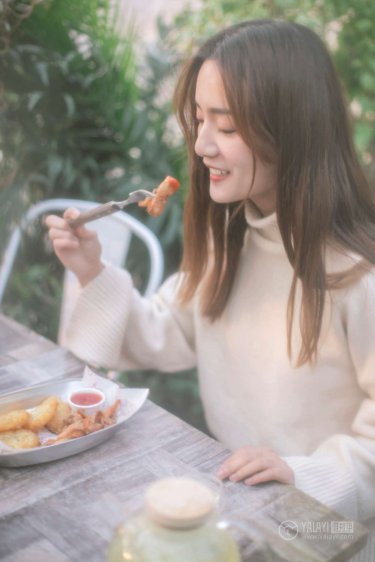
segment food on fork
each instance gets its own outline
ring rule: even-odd
[[[28,425],[28,428],[34,431],[39,431],[43,427],[47,425],[55,414],[58,404],[58,399],[54,396],[50,396],[37,406],[30,412],[30,417]]]
[[[17,429],[19,430],[0,432],[0,440],[10,447],[16,449],[27,449],[36,447],[40,445],[39,437],[33,431],[26,429]]]
[[[23,428],[28,426],[30,414],[25,410],[13,410],[4,414],[0,415],[0,432],[11,431]]]
[[[137,204],[141,207],[145,207],[147,211],[151,216],[156,217],[160,215],[163,211],[169,197],[175,193],[178,189],[180,185],[179,181],[173,177],[167,176],[159,186],[153,190],[155,197],[148,197],[142,201]]]

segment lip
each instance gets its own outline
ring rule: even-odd
[[[223,169],[219,167],[207,166],[209,170],[209,176],[211,181],[215,182],[219,182],[223,181],[229,177],[230,173]],[[215,170],[220,170],[227,173],[224,174],[217,174],[216,175]]]

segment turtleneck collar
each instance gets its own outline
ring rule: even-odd
[[[245,217],[253,236],[255,237],[257,241],[270,248],[272,247],[282,249],[283,245],[281,236],[277,222],[276,212],[264,217],[260,213],[256,206],[251,201],[247,201],[245,205]]]

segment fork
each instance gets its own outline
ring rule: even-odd
[[[155,194],[149,191],[143,189],[139,189],[130,193],[127,199],[120,201],[111,201],[107,203],[99,205],[91,210],[83,212],[77,217],[72,219],[67,219],[69,226],[75,228],[89,222],[109,215],[121,210],[128,205],[139,202],[149,197],[154,198]]]

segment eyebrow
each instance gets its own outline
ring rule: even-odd
[[[210,114],[219,115],[231,115],[232,113],[230,109],[211,107],[213,108],[209,108],[208,111]],[[201,109],[200,105],[196,102],[195,103],[197,109]]]

